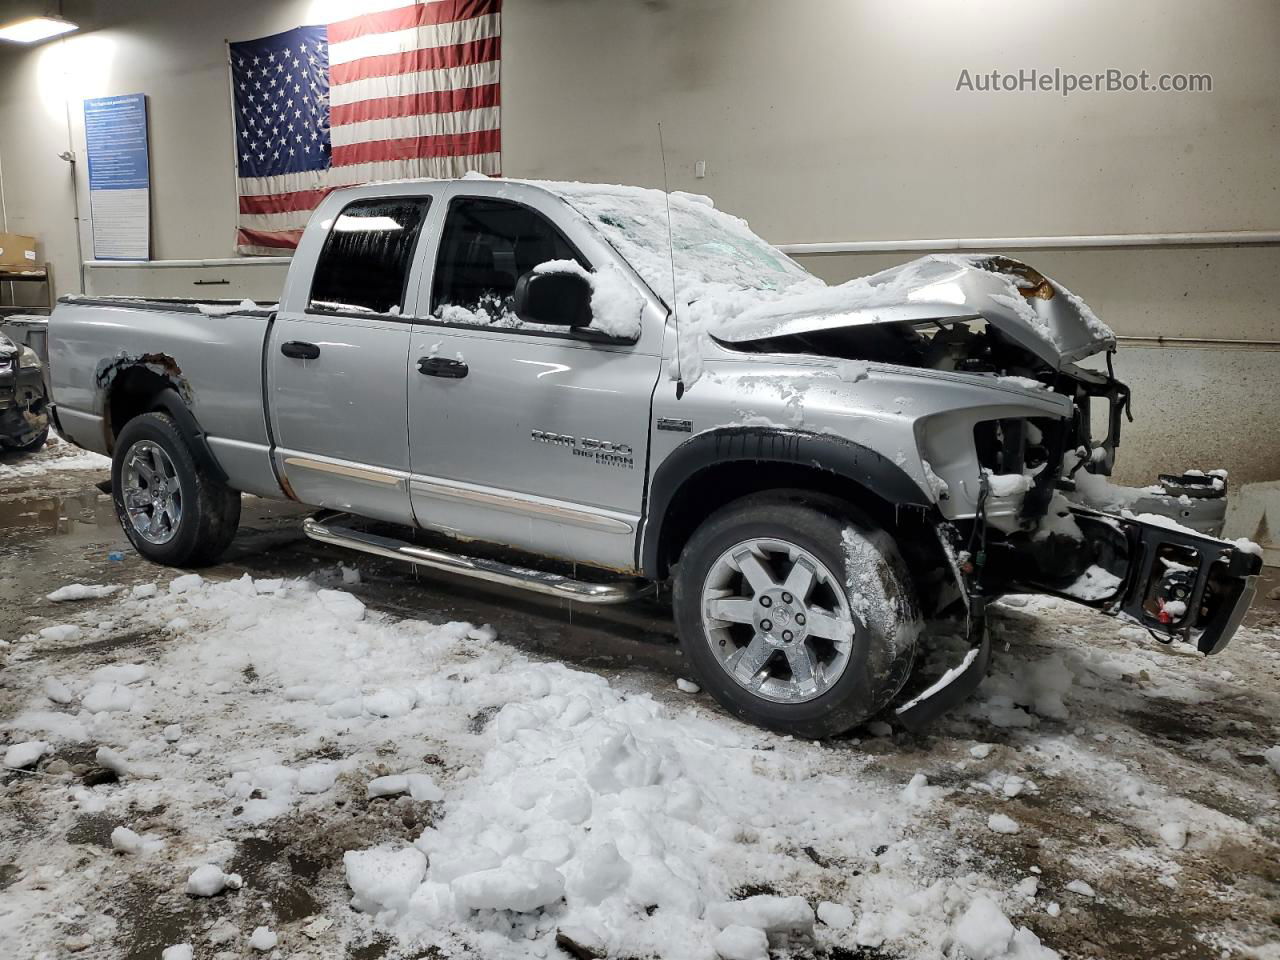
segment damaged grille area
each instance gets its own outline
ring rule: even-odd
[[[974,429],[975,448],[981,468],[997,476],[1027,476],[1032,482],[1023,501],[1021,516],[1023,520],[1034,520],[1045,515],[1061,474],[1064,454],[1070,439],[1074,424],[1051,418],[1011,418],[979,422]]]

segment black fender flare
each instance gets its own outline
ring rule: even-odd
[[[746,426],[715,429],[695,435],[673,450],[653,472],[636,545],[636,565],[647,578],[660,578],[660,551],[664,524],[672,502],[685,482],[705,468],[730,462],[754,463],[769,462],[802,465],[828,471],[894,505],[932,509],[933,500],[899,465],[872,449],[842,437],[780,427]]]
[[[153,399],[151,408],[153,412],[164,412],[171,417],[190,444],[198,466],[208,475],[220,483],[227,484],[228,477],[213,453],[208,441],[207,435],[175,388],[169,387],[158,392]]]

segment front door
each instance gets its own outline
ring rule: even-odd
[[[430,313],[414,325],[409,356],[409,422],[412,502],[417,521],[426,527],[606,567],[631,568],[644,487],[651,396],[659,374],[661,357],[634,344],[584,342],[566,328],[523,324],[508,311],[516,280],[541,262],[570,259],[591,267],[545,216],[530,207],[500,199],[462,196],[450,201],[432,280]]]
[[[415,289],[414,255],[430,204],[429,196],[361,198],[346,205],[334,220],[319,256],[305,309],[283,312],[275,319],[268,348],[269,394],[277,467],[294,494],[302,502],[395,522],[412,523],[408,492],[409,455],[407,437],[406,363],[412,338],[405,293]]]

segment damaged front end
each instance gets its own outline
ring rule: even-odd
[[[1218,540],[1225,515],[1226,474],[1191,472],[1162,475],[1159,484],[1139,489],[1110,483],[1123,423],[1132,420],[1130,391],[1112,372],[1115,337],[1078,297],[1023,263],[1001,256],[927,257],[795,304],[771,304],[765,314],[714,335],[737,351],[801,354],[918,371],[920,391],[930,391],[930,381],[986,385],[982,398],[931,412],[914,420],[921,475],[932,486],[941,518],[938,533],[969,614],[972,648],[963,663],[932,688],[898,709],[904,722],[924,722],[966,696],[981,680],[989,653],[984,614],[987,603],[1007,593],[1041,593],[1069,600],[1139,624],[1163,643],[1181,639],[1208,655],[1220,651],[1233,635],[1252,599],[1262,556],[1254,544]],[[1106,364],[1080,364],[1101,353]]]
[[[31,348],[15,344],[0,334],[0,448],[9,447],[23,449],[43,440],[43,434],[48,428],[48,403],[43,377],[43,366],[39,358]]]

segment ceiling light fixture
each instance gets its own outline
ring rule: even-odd
[[[46,16],[37,16],[15,21],[0,27],[0,40],[29,44],[35,43],[77,30],[78,25],[60,17]]]

